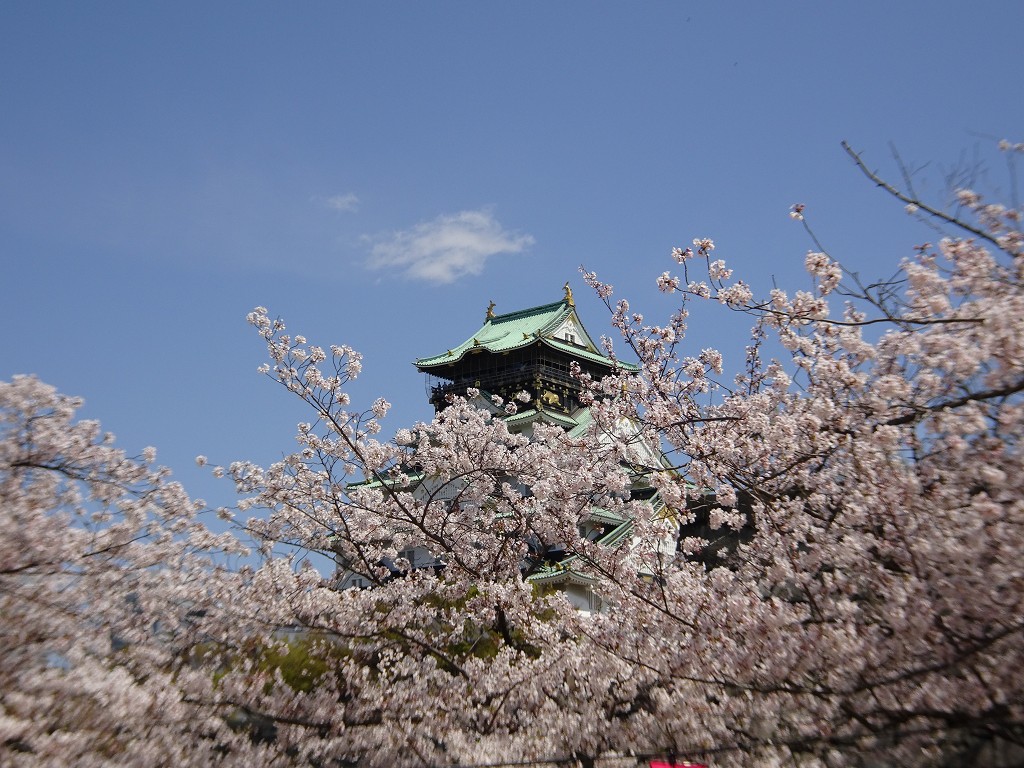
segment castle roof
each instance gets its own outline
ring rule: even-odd
[[[567,295],[561,301],[498,315],[489,309],[482,327],[461,344],[441,354],[417,359],[414,364],[420,369],[427,371],[456,363],[471,353],[485,351],[495,354],[505,353],[539,343],[576,358],[609,367],[617,367],[634,372],[639,369],[635,365],[611,360],[600,351],[584,328],[576,312],[571,293],[567,289]]]

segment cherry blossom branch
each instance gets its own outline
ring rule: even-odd
[[[842,148],[866,177],[888,193],[900,201],[923,211],[931,216],[965,231],[1012,255],[1019,255],[1020,251],[1012,249],[1007,251],[1006,245],[990,233],[980,227],[970,224],[959,217],[948,214],[923,202],[915,196],[909,196],[885,180],[867,167],[860,154],[853,150],[849,143],[845,140],[841,142]]]

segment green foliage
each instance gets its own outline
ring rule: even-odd
[[[301,639],[286,643],[280,646],[265,649],[258,666],[263,670],[279,672],[283,682],[295,691],[309,692],[321,678],[332,669],[327,658],[330,654],[323,641]]]

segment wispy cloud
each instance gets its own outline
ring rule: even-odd
[[[391,232],[371,239],[374,243],[368,265],[376,270],[393,269],[407,277],[421,279],[440,284],[450,283],[466,275],[477,275],[481,273],[487,260],[492,256],[520,253],[535,242],[531,235],[506,231],[487,208],[442,215],[431,221],[420,223],[408,230]]]
[[[341,212],[353,212],[357,210],[360,201],[356,194],[351,192],[347,193],[326,197],[315,196],[311,199],[317,203],[333,210]]]

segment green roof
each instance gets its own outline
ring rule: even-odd
[[[523,426],[538,420],[556,424],[568,430],[572,430],[578,427],[578,422],[574,417],[554,410],[539,410],[531,408],[503,418],[510,428]]]
[[[484,350],[496,354],[524,348],[536,343],[541,343],[581,359],[611,367],[616,364],[600,352],[583,327],[570,298],[566,298],[561,301],[499,315],[488,316],[480,329],[464,342],[444,353],[416,360],[414,365],[423,370],[455,363],[472,351]],[[552,335],[570,319],[578,334],[577,343],[570,343],[563,339],[557,339]],[[617,363],[624,370],[637,371],[638,367],[627,363]]]
[[[590,408],[586,408],[574,415],[577,425],[571,429],[568,434],[570,438],[577,438],[582,436],[593,422],[593,415]]]
[[[554,568],[546,568],[530,575],[526,577],[526,581],[536,584],[554,584],[573,583],[585,586],[591,586],[595,583],[595,579],[571,570],[556,567]]]

